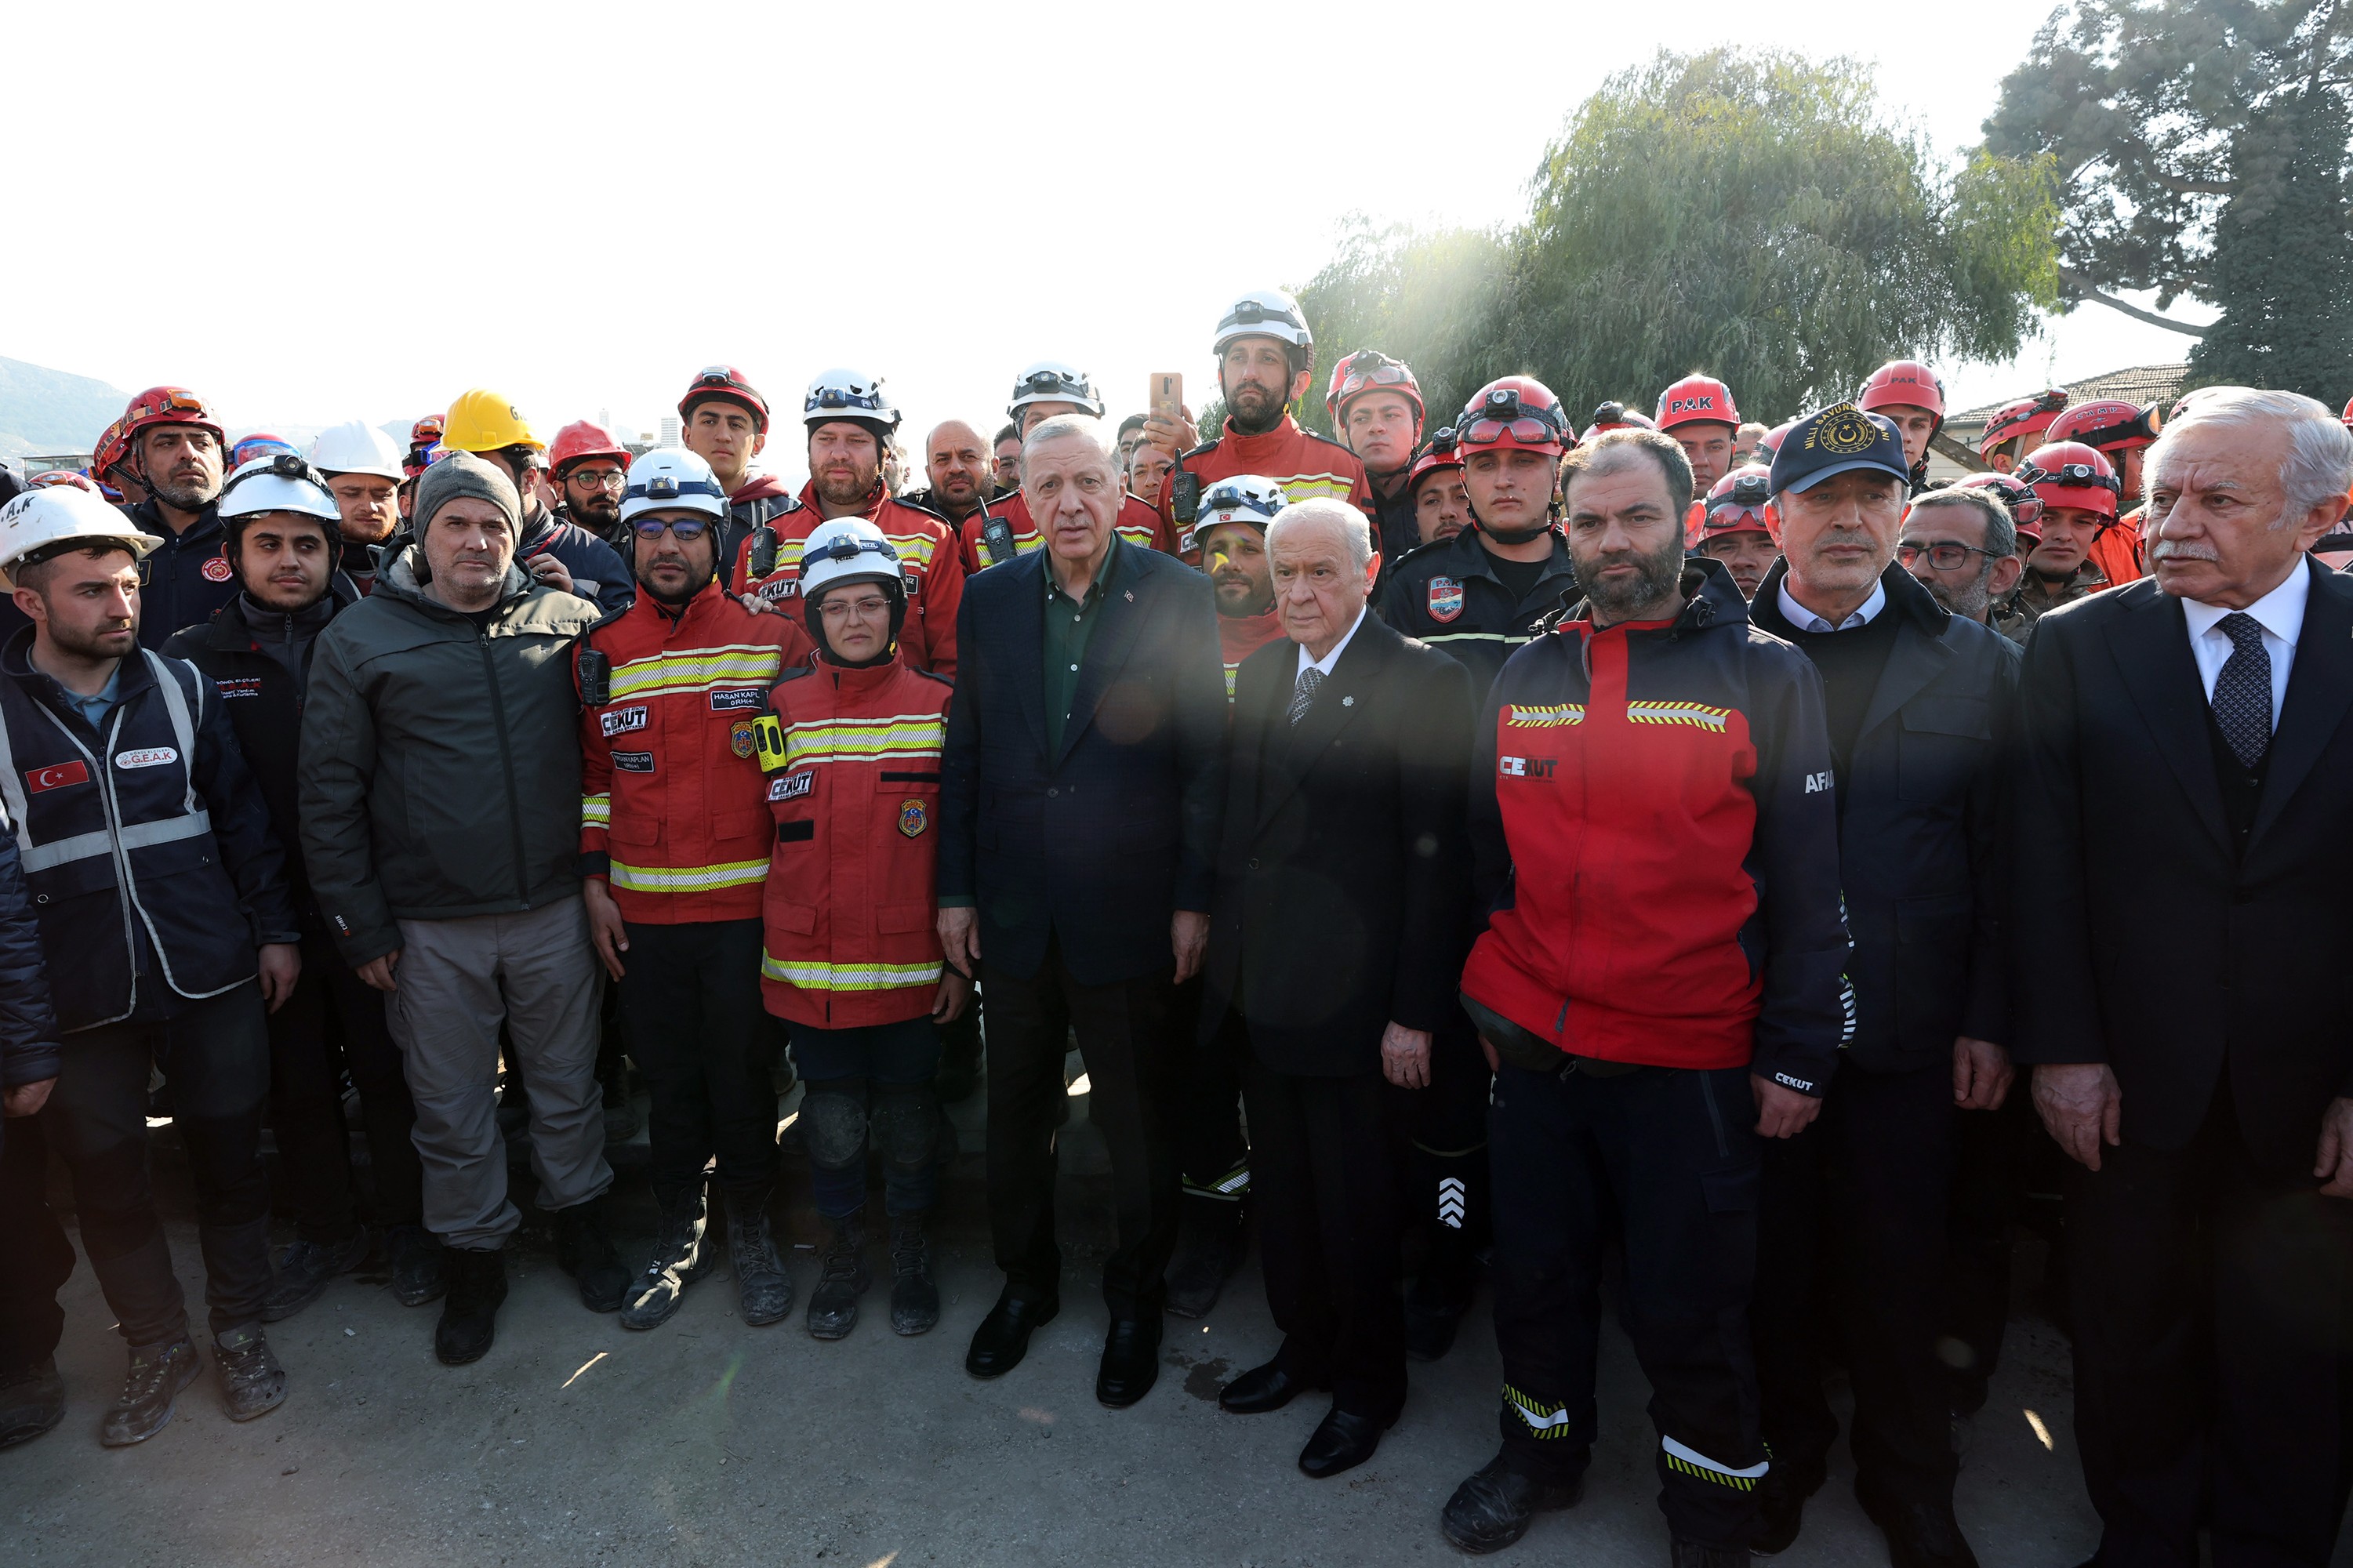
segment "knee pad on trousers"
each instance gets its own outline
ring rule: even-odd
[[[800,1119],[812,1164],[821,1169],[838,1170],[854,1167],[862,1158],[868,1130],[865,1079],[852,1079],[810,1084],[801,1107]]]
[[[922,1169],[934,1163],[941,1114],[937,1093],[931,1084],[899,1086],[875,1089],[871,1128],[876,1142],[887,1163],[901,1169]]]

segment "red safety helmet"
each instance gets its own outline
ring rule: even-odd
[[[2342,416],[2342,420],[2349,429],[2353,429],[2353,399],[2349,399]]]
[[[420,417],[413,424],[409,440],[410,447],[419,449],[428,447],[440,442],[446,426],[445,416],[437,412]]]
[[[1763,531],[1779,544],[1778,511],[1772,506],[1768,466],[1749,463],[1731,470],[1707,491],[1699,541],[1746,531]]]
[[[1769,468],[1770,459],[1778,456],[1778,447],[1788,434],[1799,421],[1793,419],[1770,428],[1757,442],[1757,450],[1764,454],[1764,460]]]
[[[1654,418],[1655,428],[1669,432],[1683,424],[1702,421],[1722,423],[1736,428],[1742,421],[1728,388],[1721,380],[1695,374],[1669,385],[1660,395]]]
[[[1892,406],[1907,405],[1926,409],[1936,417],[1937,430],[1941,428],[1947,410],[1941,381],[1928,365],[1915,360],[1894,360],[1880,367],[1865,381],[1855,400],[1862,410],[1874,411]]]
[[[80,489],[104,497],[104,489],[90,478],[80,471],[69,468],[54,468],[33,475],[26,483],[27,489],[63,486]]]
[[[2040,543],[2044,502],[2035,489],[2017,475],[1989,470],[1971,473],[1954,482],[1954,488],[1989,489],[1999,495],[2007,506],[2019,535],[2033,543]]]
[[[2063,442],[2040,447],[2027,456],[2016,471],[2016,478],[2031,487],[2045,507],[2072,507],[2095,511],[2112,521],[2117,518],[2122,487],[2115,468],[2104,453],[2080,442]]]
[[[1345,404],[1364,393],[1385,390],[1398,393],[1412,403],[1418,426],[1426,420],[1426,408],[1415,376],[1405,362],[1391,358],[1377,350],[1362,349],[1345,356],[1335,364],[1327,387],[1326,412],[1336,433],[1344,423]]]
[[[115,468],[126,464],[130,457],[129,442],[122,433],[124,421],[118,417],[102,433],[96,445],[90,470],[93,476],[102,477]]]
[[[2068,405],[2068,395],[2063,388],[2052,387],[2032,396],[2004,405],[1989,417],[1978,440],[1979,454],[1986,457],[2010,439],[2044,432]]]
[[[1514,375],[1499,378],[1481,389],[1466,405],[1455,424],[1457,451],[1467,460],[1468,454],[1480,450],[1517,449],[1562,456],[1573,441],[1559,400],[1540,382],[1530,376]]]
[[[733,402],[746,410],[753,417],[755,432],[765,436],[770,426],[770,410],[765,399],[736,367],[723,364],[708,366],[697,373],[677,407],[681,419],[691,418],[691,408],[702,402],[713,399]]]
[[[2156,402],[2140,407],[2117,400],[2096,400],[2069,406],[2051,423],[2043,434],[2047,443],[2079,442],[2106,453],[2143,448],[2153,443],[2166,420]]]
[[[1460,470],[1463,465],[1453,427],[1443,427],[1434,434],[1410,467],[1404,494],[1409,499],[1417,492],[1420,483],[1429,474],[1449,468]]]
[[[132,398],[117,427],[127,449],[136,450],[140,435],[148,428],[164,426],[190,426],[208,431],[216,442],[226,446],[225,429],[201,396],[183,387],[162,385],[149,388]]]
[[[610,433],[593,422],[582,420],[565,426],[557,433],[549,452],[549,465],[552,475],[560,481],[571,465],[592,457],[607,457],[616,459],[626,473],[630,461],[630,454]]]
[[[1589,443],[1601,434],[1620,428],[1656,429],[1656,426],[1651,419],[1620,401],[1612,399],[1605,401],[1597,406],[1586,429],[1577,438],[1577,445]]]

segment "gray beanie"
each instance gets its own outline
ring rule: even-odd
[[[427,529],[438,511],[452,500],[468,498],[489,501],[502,511],[512,532],[520,533],[522,516],[520,496],[505,471],[497,465],[470,453],[460,451],[448,454],[427,468],[419,481],[414,513],[418,532]]]

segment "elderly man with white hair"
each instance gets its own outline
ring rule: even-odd
[[[1369,1459],[1406,1397],[1406,1338],[1398,1281],[1402,1163],[1412,1096],[1428,1089],[1433,1033],[1450,1017],[1467,942],[1466,777],[1472,712],[1471,677],[1459,662],[1365,613],[1380,566],[1366,516],[1356,506],[1324,497],[1285,506],[1266,536],[1276,611],[1286,635],[1247,658],[1239,668],[1200,1037],[1239,1059],[1252,1142],[1252,1173],[1270,1308],[1284,1340],[1276,1356],[1227,1384],[1219,1401],[1230,1413],[1273,1412],[1309,1388],[1332,1390],[1332,1405],[1298,1458],[1309,1477],[1333,1476]]]
[[[2341,818],[2353,768],[2353,584],[2306,559],[2353,488],[2353,435],[2316,401],[2287,393],[2221,387],[2199,397],[2147,453],[2146,534],[2152,576],[2050,613],[2035,627],[2021,679],[2011,919],[2018,1009],[2014,1049],[2044,1125],[2077,1164],[2068,1210],[2078,1447],[2104,1532],[2094,1561],[2105,1568],[2197,1563],[2202,1527],[2216,1567],[2329,1562],[2353,1467],[2353,1020],[2345,955],[2353,949],[2353,851]]]
[[[1095,1391],[1113,1408],[1140,1400],[1156,1379],[1165,1268],[1176,1242],[1180,1180],[1173,1124],[1184,1052],[1169,1024],[1173,990],[1198,970],[1206,931],[1222,776],[1226,702],[1216,616],[1208,580],[1169,556],[1123,540],[1115,527],[1124,495],[1107,430],[1087,416],[1056,416],[1030,428],[1020,458],[1023,494],[1045,546],[973,576],[959,610],[957,689],[941,764],[938,926],[948,963],[984,979],[988,1003],[988,1207],[1005,1291],[974,1336],[965,1368],[983,1379],[1008,1373],[1024,1356],[1030,1333],[1058,1312],[1060,1258],[1054,1234],[1055,1131],[1065,1095],[1061,1062],[1074,1028],[1091,1083],[1090,1115],[1110,1148],[1119,1238],[1103,1270],[1110,1323]],[[900,821],[910,836],[928,829],[920,810]]]

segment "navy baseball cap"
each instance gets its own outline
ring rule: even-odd
[[[1889,419],[1844,401],[1805,416],[1787,431],[1772,461],[1769,483],[1773,494],[1799,493],[1834,475],[1858,470],[1880,471],[1908,484],[1910,472],[1900,434]]]

